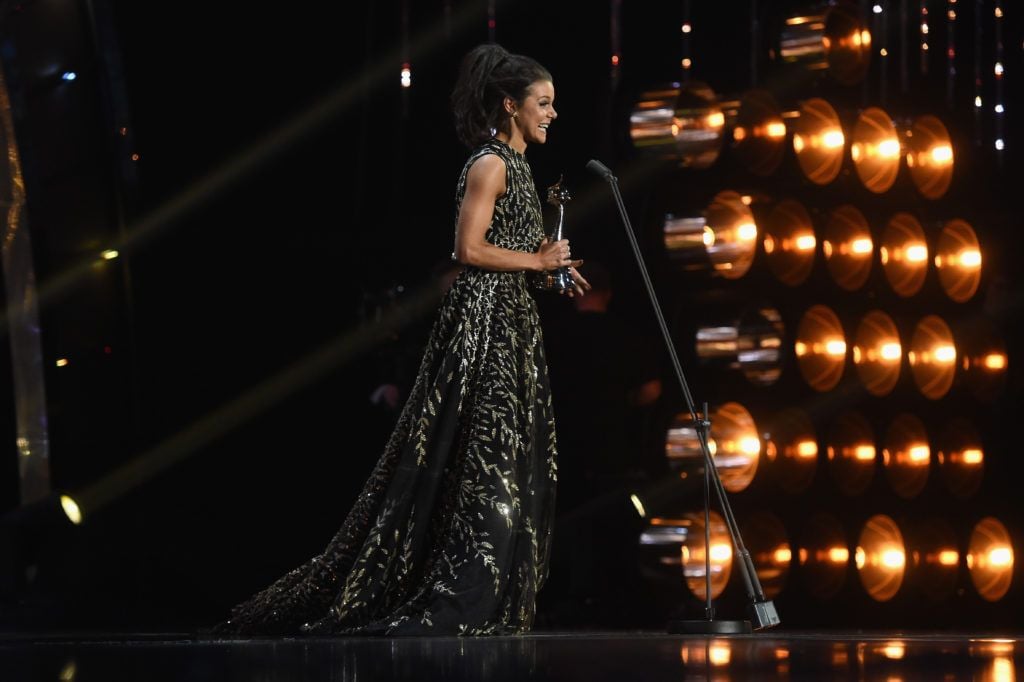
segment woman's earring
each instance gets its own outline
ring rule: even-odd
[[[512,112],[512,117],[514,119],[518,117],[518,111],[516,111]]]

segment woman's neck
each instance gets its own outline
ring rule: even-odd
[[[511,135],[500,130],[495,137],[500,141],[504,143],[520,154],[524,154],[526,149],[527,145],[521,133],[513,127],[513,132]]]

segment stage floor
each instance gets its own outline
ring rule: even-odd
[[[1013,682],[1017,665],[1024,665],[1024,636],[907,633],[801,632],[774,631],[760,634],[712,638],[651,633],[542,633],[519,637],[473,638],[264,638],[225,640],[174,635],[0,635],[0,681],[84,682],[123,680],[217,680],[380,682],[395,680],[543,680],[599,682],[603,680],[715,680],[868,680],[916,682],[920,680]]]

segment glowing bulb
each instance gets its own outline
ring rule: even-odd
[[[934,362],[948,364],[956,361],[956,351],[954,346],[950,345],[942,345],[934,347],[933,354]]]
[[[835,149],[843,146],[845,139],[843,132],[840,130],[829,130],[822,135],[822,143],[825,148],[831,149]]]
[[[725,543],[711,544],[710,559],[715,562],[722,563],[728,562],[732,556],[732,549],[730,545]]]
[[[688,34],[692,32],[692,25],[688,22],[684,23],[683,23],[681,28],[682,32]]]
[[[57,367],[65,367],[69,365],[69,360],[66,358],[58,358],[55,363]]]
[[[685,58],[681,60],[681,66],[685,69],[690,69],[692,66],[692,60],[689,58]]]
[[[833,547],[828,550],[828,557],[831,562],[839,564],[848,562],[849,558],[849,549],[842,547]]]
[[[900,145],[898,140],[890,138],[885,140],[878,144],[877,149],[877,154],[883,158],[897,158],[900,154]]]
[[[982,450],[975,448],[970,448],[964,450],[961,454],[961,463],[972,465],[977,465],[983,463],[983,454]]]
[[[901,344],[897,342],[888,342],[882,344],[879,349],[879,354],[882,359],[888,361],[896,361],[900,359],[902,354]]]
[[[817,456],[818,452],[818,447],[816,442],[809,440],[799,441],[796,447],[797,455],[802,458],[813,458]]]
[[[1013,563],[1013,553],[1011,548],[1003,546],[991,548],[987,553],[988,565],[994,567],[1010,567]]]
[[[928,445],[919,445],[909,448],[908,453],[909,459],[913,462],[927,462],[930,457],[930,451]]]
[[[1003,66],[1001,62],[995,62],[994,72],[997,77],[1003,76],[1004,71]]]
[[[825,346],[826,354],[834,356],[842,356],[846,354],[847,347],[845,341],[836,339],[826,341]]]
[[[951,146],[947,145],[936,145],[930,149],[931,160],[935,163],[940,164],[945,164],[951,162],[953,158],[953,151]]]
[[[860,44],[866,46],[870,46],[872,38],[870,32],[867,30],[862,30],[859,35],[860,39]]]
[[[854,456],[857,460],[864,461],[874,460],[876,456],[876,451],[874,445],[859,445],[854,448]]]
[[[927,251],[927,246],[918,244],[917,245],[913,245],[906,248],[905,253],[906,260],[910,262],[922,262],[927,261],[928,256]]]
[[[731,654],[729,646],[720,644],[711,646],[708,651],[708,658],[712,665],[719,666],[724,666],[729,664],[731,659]]]
[[[962,267],[966,267],[973,268],[980,267],[982,260],[980,251],[972,249],[965,249],[959,253],[957,259]]]
[[[977,108],[981,108],[982,106],[982,99],[980,96],[976,96],[974,102],[975,107]]]
[[[994,143],[996,150],[1001,151],[1005,150],[1005,141],[1001,138],[997,138]]]
[[[872,242],[870,238],[857,238],[850,245],[850,249],[852,253],[862,255],[871,253],[872,249]]]
[[[799,341],[795,343],[794,349],[797,356],[805,356],[808,352],[808,348],[806,343]]]
[[[766,132],[767,136],[771,138],[777,139],[785,137],[786,133],[786,125],[782,122],[772,122],[767,125]]]
[[[797,237],[795,241],[796,249],[800,251],[809,251],[814,250],[816,243],[816,237],[812,234],[806,234]]]
[[[643,504],[639,497],[635,494],[631,494],[630,499],[640,517],[642,518],[646,517],[645,509]]]
[[[703,242],[706,247],[710,247],[714,245],[716,241],[716,236],[714,230],[709,226],[705,226],[703,230]]]
[[[795,152],[799,154],[804,150],[805,146],[805,142],[803,136],[799,134],[794,134],[793,140],[793,144]]]
[[[740,440],[739,449],[742,453],[749,455],[757,455],[760,451],[760,442],[759,438],[747,437]]]
[[[764,238],[763,244],[766,254],[770,254],[774,252],[775,248],[775,242],[773,238],[769,235]]]
[[[883,551],[880,557],[881,564],[887,568],[894,569],[902,568],[905,564],[905,555],[903,551],[898,549],[889,549],[884,551]]]
[[[403,64],[400,75],[400,83],[403,88],[407,88],[411,87],[411,65],[407,63]]]
[[[82,514],[79,506],[74,499],[67,495],[60,495],[60,502],[63,510],[67,517],[73,524],[78,525],[82,523]]]
[[[1007,362],[1006,356],[1000,353],[991,353],[986,355],[983,362],[985,368],[991,370],[1001,370],[1006,368]]]
[[[898,643],[893,644],[889,644],[882,649],[882,655],[891,660],[899,660],[903,658],[905,654],[905,645]]]
[[[882,6],[878,4],[874,4],[872,9],[875,14],[880,14],[884,11],[883,10]]]
[[[787,564],[792,560],[792,551],[787,547],[776,549],[773,554],[773,558],[776,563]]]
[[[737,227],[737,236],[740,241],[752,241],[756,239],[757,235],[757,229],[755,224],[751,223],[743,223]]]
[[[101,257],[106,260],[111,260],[115,259],[119,256],[119,252],[115,250],[107,250],[101,253]]]
[[[938,555],[938,564],[945,566],[955,566],[959,561],[959,553],[955,550],[941,550]]]
[[[741,126],[736,126],[733,131],[733,137],[736,142],[739,142],[745,139],[747,135],[746,129]]]
[[[716,112],[709,114],[706,118],[707,125],[710,127],[722,127],[725,122],[725,115],[721,112]]]

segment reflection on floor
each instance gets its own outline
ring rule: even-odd
[[[492,638],[268,638],[228,640],[167,635],[0,636],[0,676],[5,681],[85,682],[115,680],[258,680],[267,682],[312,679],[339,682],[378,682],[390,680],[552,680],[564,681],[639,680],[833,680],[844,679],[916,682],[920,680],[1014,682],[1017,666],[1024,666],[1024,636],[999,637],[965,634],[879,634],[775,631],[770,633],[716,638],[673,636],[657,633],[564,633]]]

